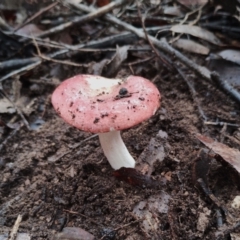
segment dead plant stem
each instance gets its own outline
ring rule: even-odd
[[[105,6],[98,9],[95,9],[95,11],[89,13],[89,14],[82,16],[77,17],[72,20],[68,22],[64,23],[52,28],[45,31],[36,36],[37,37],[44,37],[61,32],[66,29],[75,25],[78,24],[92,20],[101,16],[122,5],[127,1],[125,0],[120,0],[112,2],[111,3]],[[73,4],[76,5],[78,4]]]

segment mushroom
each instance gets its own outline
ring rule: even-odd
[[[127,129],[138,124],[154,115],[160,104],[160,93],[153,83],[148,80],[138,76],[130,76],[124,80],[120,79],[108,79],[103,77],[91,75],[78,75],[64,81],[57,87],[52,96],[52,104],[59,115],[69,124],[79,129],[87,132],[98,133],[101,145],[104,153],[113,169],[118,169],[122,167],[131,168],[135,168],[135,161],[127,149],[120,135],[120,130]]]

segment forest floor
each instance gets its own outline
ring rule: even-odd
[[[64,6],[58,3],[50,7],[51,2],[45,1],[41,6],[28,8],[29,18],[40,12],[31,22],[36,35],[27,39],[28,30],[10,36],[9,29],[3,30],[0,37],[3,43],[0,47],[1,63],[16,60],[16,65],[0,69],[1,76],[0,125],[0,239],[125,239],[130,240],[153,239],[238,239],[240,232],[239,216],[240,210],[233,201],[240,193],[239,175],[237,165],[240,160],[240,102],[221,89],[219,85],[188,65],[178,55],[168,52],[163,53],[151,39],[145,40],[127,32],[128,30],[109,22],[108,18],[96,17],[90,21],[86,20],[50,34],[47,30],[73,21],[78,16],[86,16],[84,12],[70,5]],[[57,114],[51,104],[51,94],[60,82],[77,74],[92,74],[119,78],[131,75],[138,75],[153,81],[161,94],[161,106],[152,118],[132,128],[121,132],[125,144],[137,163],[138,171],[145,163],[149,168],[149,176],[142,175],[142,181],[151,180],[155,184],[144,187],[142,183],[131,185],[135,175],[124,176],[126,181],[119,180],[104,155],[97,136],[90,133],[80,131],[64,122]],[[148,12],[145,21],[146,28],[152,28],[151,35],[159,39],[165,37],[168,43],[173,37],[169,26],[170,18],[164,11],[168,8],[177,8],[180,13],[175,12],[171,25],[178,24],[192,7],[163,1],[161,7],[142,2],[139,6],[130,1],[125,5],[113,10],[113,14],[124,22],[141,29],[142,25],[140,17]],[[183,32],[178,38],[192,39],[200,44],[207,46],[210,52],[202,54],[182,50],[178,52],[192,62],[207,69],[220,71],[220,76],[226,77],[227,72],[215,67],[225,66],[225,59],[217,60],[211,58],[210,53],[222,50],[222,44],[214,45],[205,39]],[[195,25],[201,25],[216,18],[230,24],[221,14],[214,13],[215,6],[203,6],[201,16]],[[206,137],[211,137],[221,147],[222,155],[207,145]],[[6,19],[6,26],[15,24],[6,10],[2,10]],[[229,154],[227,146],[237,154],[229,158],[225,158],[224,147]],[[200,7],[192,16],[191,22],[198,17]],[[239,89],[240,83],[238,78],[234,84]],[[54,54],[61,50],[66,52],[62,55]],[[49,7],[43,14],[38,10]],[[73,52],[69,46],[77,46]],[[234,72],[237,63],[237,59],[234,65]],[[15,236],[9,235],[15,231]],[[17,8],[14,13],[21,11]],[[235,24],[239,27],[237,19]]]

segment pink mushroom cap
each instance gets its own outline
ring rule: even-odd
[[[52,96],[52,104],[59,115],[69,124],[77,128],[87,132],[98,133],[102,133],[117,130],[121,130],[130,128],[138,124],[154,115],[156,111],[160,106],[160,93],[154,84],[147,79],[137,76],[130,76],[126,79],[108,79],[103,77],[91,75],[78,75],[64,81],[57,87]]]

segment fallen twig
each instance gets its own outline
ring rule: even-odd
[[[16,133],[20,130],[23,125],[22,121],[21,124],[14,129],[12,131],[4,140],[0,145],[0,152],[2,149],[12,137],[16,135]]]
[[[225,239],[229,234],[237,230],[238,228],[239,230],[240,224],[239,220],[238,222],[237,222],[232,226],[225,228],[223,228],[223,230],[219,231],[218,230],[215,234],[217,240]]]
[[[218,73],[216,72],[212,72],[211,75],[211,77],[221,89],[227,93],[238,102],[240,102],[240,92],[239,92],[225,80],[221,79]]]
[[[79,53],[79,51],[87,51],[86,47],[87,48],[94,48],[106,47],[110,45],[115,45],[116,43],[123,42],[132,42],[137,37],[133,34],[128,32],[123,33],[112,36],[103,38],[98,40],[94,40],[89,42],[85,44],[80,44],[72,46],[70,45],[65,44],[65,45],[54,42],[54,45],[58,45],[65,48],[49,54],[45,55],[47,57],[52,59],[56,57],[64,57],[61,55],[68,54],[69,54],[68,58],[74,55]],[[8,73],[0,78],[0,82],[5,80],[11,77],[34,68],[41,64],[43,60],[39,57],[33,57],[31,58],[27,58],[23,60],[27,66],[22,67],[21,60],[22,59],[15,59],[3,62],[0,63],[0,70],[4,69],[5,70],[6,70],[12,67],[16,67],[20,66],[22,68],[20,68],[9,73]],[[148,33],[149,32],[156,32],[160,29],[165,29],[165,27],[154,27],[152,28],[147,28]],[[40,41],[44,42],[45,41],[39,38],[34,38],[39,42]],[[27,37],[32,39],[33,38],[29,36],[25,36]],[[116,51],[115,47],[113,51]],[[145,49],[148,50],[150,49]]]
[[[234,137],[232,136],[227,135],[229,134],[223,133],[222,134],[223,136],[228,138],[229,139],[233,142],[239,145],[240,147],[240,141]]]
[[[18,59],[13,59],[2,62],[0,62],[0,71],[4,70],[5,71],[12,68],[17,67],[22,67],[35,62],[39,59],[35,57],[32,58]]]
[[[0,16],[0,29],[7,30],[11,30],[11,27],[5,22],[7,21],[3,20],[5,19]]]
[[[57,63],[68,65],[72,66],[81,67],[89,67],[89,65],[87,64],[80,64],[68,61],[64,61],[53,59],[49,57],[42,54],[37,44],[37,43],[33,37],[33,41],[35,46],[37,50],[38,55],[41,59],[54,62]]]
[[[12,104],[13,108],[14,108],[21,118],[24,124],[27,128],[29,131],[30,129],[30,127],[28,122],[22,112],[16,105],[12,100],[11,102],[11,100],[3,90],[4,89],[0,89],[0,95],[1,95],[5,98]]]
[[[222,204],[215,196],[211,191],[204,181],[202,180],[204,179],[201,178],[197,179],[197,181],[201,187],[203,191],[212,201],[212,202],[224,212],[225,216],[228,216],[232,218],[232,217],[227,208],[227,207]]]
[[[54,7],[59,3],[57,2],[55,2],[46,7],[41,9],[31,17],[28,19],[21,25],[14,30],[15,31],[16,31],[22,28],[26,25],[32,21],[36,18],[40,16],[42,14]]]
[[[42,62],[40,58],[36,58],[38,59],[34,62],[29,64],[28,65],[21,68],[13,71],[7,74],[0,78],[0,82],[1,82],[11,77],[24,72],[27,71],[28,71],[32,69],[41,64],[41,62]]]
[[[184,73],[178,68],[176,68],[178,72],[187,85],[189,89],[193,99],[198,109],[199,114],[204,122],[205,121],[207,120],[207,117],[204,112],[201,106],[198,97],[197,99],[197,94],[193,84],[189,81],[188,80]]]
[[[156,55],[166,67],[170,70],[172,70],[172,66],[169,63],[164,57],[160,56],[160,53],[157,51],[149,38],[149,36],[146,30],[145,25],[145,20],[147,12],[144,17],[142,17],[140,9],[140,4],[138,1],[138,14],[141,20],[142,27],[145,35],[145,37],[152,49]]]
[[[70,21],[60,25],[47,30],[37,35],[36,37],[44,37],[49,36],[49,35],[58,33],[66,29],[67,28],[74,26],[76,24],[77,24],[89,21],[101,16],[122,5],[127,1],[125,0],[118,0],[98,9],[95,9],[95,11],[88,14],[84,16],[77,17],[74,19]]]
[[[169,45],[164,39],[160,40],[159,40],[152,36],[148,35],[149,40],[157,47],[164,52],[176,57],[184,64],[197,73],[205,79],[211,81],[211,72],[205,67],[200,66],[185,56],[180,52]],[[145,35],[142,29],[135,28],[135,27],[129,24],[124,22],[110,14],[107,14],[103,17],[110,22],[118,25],[124,28],[129,31],[130,31],[134,33],[139,37],[144,39],[147,40]],[[90,12],[94,11],[97,9],[90,7],[88,7],[82,4],[78,4],[78,9],[83,11]]]
[[[157,47],[162,51],[171,55],[175,57],[185,65],[189,67],[189,68],[209,82],[213,82],[214,73],[210,71],[210,70],[203,66],[201,66],[192,61],[180,52],[169,45],[165,39],[163,39],[159,40],[152,36],[148,35],[148,39]],[[135,27],[129,24],[124,22],[110,14],[107,14],[103,17],[110,22],[118,25],[130,31],[135,33],[137,36],[146,40],[146,36],[142,29],[135,28]],[[240,103],[240,93],[239,93],[225,81],[220,78],[217,77],[217,80],[220,84],[222,88],[223,89],[235,100]],[[95,9],[81,4],[78,4],[78,9],[83,11],[90,12],[95,11]]]
[[[10,235],[9,240],[15,240],[17,236],[17,232],[20,224],[22,220],[22,215],[18,215],[18,216],[13,227]]]
[[[217,122],[208,121],[204,121],[204,124],[207,125],[222,126],[226,125],[227,126],[236,127],[236,128],[240,127],[240,125],[238,124],[223,122],[215,121]]]

